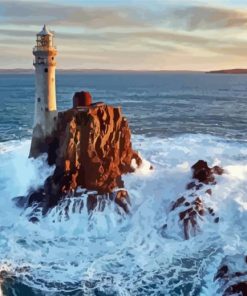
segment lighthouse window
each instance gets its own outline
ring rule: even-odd
[[[45,68],[44,71],[45,72],[47,73],[48,72],[48,68]]]
[[[37,98],[37,101],[40,102],[42,100],[39,98]]]

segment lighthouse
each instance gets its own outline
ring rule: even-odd
[[[36,155],[35,150],[40,150],[40,147],[45,140],[52,134],[56,125],[57,116],[56,97],[56,84],[55,75],[56,63],[55,59],[57,52],[54,42],[54,33],[50,32],[45,24],[42,29],[36,36],[36,44],[33,50],[34,60],[33,64],[35,68],[35,101],[34,124],[31,149],[30,155]]]

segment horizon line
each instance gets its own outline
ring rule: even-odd
[[[174,70],[164,70],[166,69],[160,70],[149,70],[129,69],[115,69],[95,68],[90,68],[86,69],[78,68],[68,68],[70,69],[62,68],[57,68],[56,71],[61,72],[124,72],[143,73],[152,73],[171,72],[199,72],[203,73],[208,71],[204,70],[188,70],[184,69]],[[35,69],[31,68],[0,68],[0,73],[7,72],[5,73],[16,72],[23,72],[27,73],[28,72],[30,73],[35,71]]]
[[[188,70],[184,69],[174,70],[164,70],[166,69],[158,70],[150,70],[128,69],[115,69],[93,68],[84,69],[80,68],[72,68],[68,69],[64,68],[57,68],[56,71],[59,72],[93,72],[97,73],[101,72],[108,72],[137,73],[177,73],[181,72],[185,73],[208,73],[217,72],[238,71],[243,71],[247,72],[247,68],[229,68],[213,70]],[[0,68],[0,74],[15,73],[20,73],[18,74],[24,73],[26,73],[24,74],[36,72],[34,68]]]

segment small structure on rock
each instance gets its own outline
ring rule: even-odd
[[[90,93],[88,92],[83,91],[79,92],[76,92],[73,97],[73,108],[85,107],[89,107],[92,103],[92,97]]]

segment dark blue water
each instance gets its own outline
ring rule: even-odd
[[[87,90],[91,92],[95,101],[104,101],[109,104],[121,105],[134,134],[144,134],[148,136],[154,136],[163,137],[186,133],[197,133],[208,134],[235,139],[246,139],[247,113],[247,75],[214,75],[198,73],[188,74],[166,74],[162,73],[142,74],[63,74],[57,75],[57,98],[59,111],[71,107],[73,93],[80,90]],[[33,119],[34,101],[34,75],[0,75],[0,100],[1,104],[0,115],[0,141],[5,141],[30,137]]]

